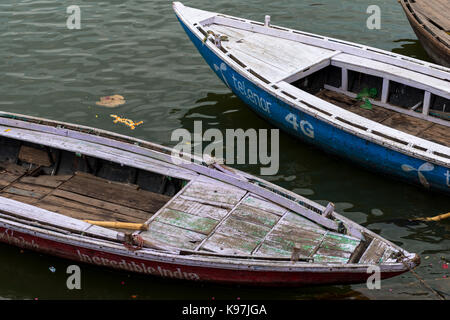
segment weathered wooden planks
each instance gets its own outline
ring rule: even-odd
[[[53,188],[57,188],[58,187],[63,183],[68,180],[73,176],[71,175],[57,175],[53,176],[47,175],[40,175],[42,176],[33,177],[27,176],[20,179],[20,182],[30,184],[36,185]]]
[[[78,202],[87,206],[90,206],[106,210],[112,213],[115,213],[132,218],[136,218],[145,221],[151,216],[148,212],[115,204],[110,202],[99,200],[73,193],[62,190],[55,190],[52,194],[53,196],[61,198]]]
[[[149,229],[145,232],[141,232],[139,235],[145,239],[157,244],[161,244],[167,246],[175,248],[194,249],[206,236],[206,235],[167,224],[156,221],[152,221],[149,225]]]
[[[114,240],[119,240],[124,238],[123,234],[109,229],[91,225],[80,220],[71,218],[60,214],[39,208],[10,199],[4,197],[0,197],[0,211],[6,212],[15,216],[62,228],[93,235]]]
[[[316,96],[329,102],[339,106],[347,110],[371,120],[375,121],[380,123],[395,114],[395,112],[390,110],[385,109],[381,107],[375,106],[370,110],[361,108],[362,102],[356,100],[341,93],[325,89],[319,92]]]
[[[407,115],[398,113],[396,113],[382,122],[382,124],[386,125],[391,127],[416,136],[432,126],[434,124],[428,121]]]
[[[168,208],[199,216],[202,217],[209,218],[217,220],[221,220],[228,212],[228,210],[214,206],[205,204],[190,200],[188,200],[178,197],[171,202]]]
[[[272,213],[267,212],[263,210],[248,206],[242,204],[233,212],[232,217],[239,220],[267,227],[273,227],[278,221],[280,217]]]
[[[388,246],[385,242],[381,241],[378,239],[373,239],[369,246],[361,257],[359,261],[359,263],[373,264],[378,264],[381,260],[382,259],[385,252],[388,247]]]
[[[161,212],[158,215],[153,221],[161,222],[172,225],[177,226],[184,229],[193,231],[207,235],[212,231],[219,221],[209,218],[202,217],[194,215],[180,211],[166,208]]]
[[[202,246],[201,250],[205,250],[225,254],[245,254],[249,255],[259,243],[259,239],[248,237],[247,238],[240,236],[227,234],[223,234],[219,232],[215,232]]]
[[[450,129],[447,127],[442,125],[436,124],[434,124],[434,125],[423,131],[419,136],[419,137],[423,137],[425,139],[433,141],[444,145],[450,147]]]
[[[45,167],[51,166],[54,160],[50,158],[50,153],[45,150],[35,148],[23,145],[20,149],[18,157],[21,161],[32,164]]]
[[[111,184],[106,180],[102,180],[99,178],[91,179],[84,176],[74,176],[73,178],[63,184],[59,188],[62,190],[68,191],[103,201],[107,201],[124,206],[152,213],[158,211],[170,198],[170,197],[143,190],[136,190],[133,188],[126,188],[123,185]]]
[[[277,215],[282,216],[287,210],[285,208],[268,201],[253,195],[249,195],[243,200],[242,205],[246,205],[251,207],[258,208]]]
[[[183,196],[186,196],[194,198],[202,199],[219,203],[224,203],[233,205],[239,202],[246,192],[244,190],[216,181],[209,179],[211,181],[197,181],[193,183],[183,192]]]

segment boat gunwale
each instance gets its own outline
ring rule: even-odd
[[[248,258],[215,257],[202,255],[181,255],[175,252],[165,251],[145,247],[135,251],[129,250],[121,243],[108,240],[95,238],[73,233],[67,234],[58,232],[5,219],[0,216],[0,227],[10,230],[31,235],[35,237],[77,247],[108,253],[114,255],[140,259],[148,261],[182,265],[196,267],[202,267],[219,269],[261,271],[288,272],[325,272],[329,273],[338,272],[345,272],[366,273],[368,268],[375,265],[380,267],[382,272],[403,272],[409,270],[404,264],[409,264],[413,267],[417,265],[417,254],[410,253],[394,244],[390,247],[396,249],[404,255],[406,259],[401,262],[376,264],[340,263],[327,262],[321,263],[313,263],[300,261],[296,262],[289,261],[269,260],[264,261]],[[389,241],[379,237],[385,243],[390,244]]]
[[[212,43],[207,41],[205,45],[219,57],[223,60],[237,73],[261,89],[290,106],[333,126],[364,139],[395,151],[449,168],[450,166],[450,158],[441,157],[435,153],[450,154],[450,148],[446,146],[385,126],[374,121],[352,113],[352,119],[345,119],[345,115],[350,112],[325,101],[322,101],[332,107],[343,115],[328,116],[313,109],[302,103],[299,99],[295,100],[281,95],[270,85],[249,73],[240,70],[247,71],[230,58]],[[380,136],[338,120],[337,117],[341,117],[350,122],[355,118],[371,124],[375,124],[381,132],[385,131],[387,136],[391,136],[395,133],[405,136],[410,139],[403,144]],[[175,11],[177,15],[200,41],[202,34],[191,22],[185,20],[181,12],[174,7]],[[412,150],[415,145],[426,149],[428,151],[423,151],[419,149]],[[438,148],[432,148],[438,150],[432,150],[430,146]],[[245,22],[251,23],[250,19]],[[210,12],[212,14],[219,14]],[[305,94],[311,95],[306,92]]]
[[[428,35],[428,39],[435,45],[439,47],[443,50],[448,52],[450,55],[450,40],[447,40],[445,44],[440,41],[437,40],[435,36],[434,36],[427,30],[422,26],[425,25],[433,25],[429,20],[425,21],[421,24],[414,15],[418,13],[416,11],[412,6],[410,11],[407,6],[408,3],[409,5],[409,0],[398,0],[401,5],[409,21],[414,21],[415,24],[418,29],[422,30],[423,33]],[[430,19],[426,16],[423,16],[428,19]],[[443,32],[445,33],[445,29]]]
[[[353,221],[341,215],[336,212],[333,212],[333,217],[341,221],[345,224],[347,228],[351,227],[369,236],[374,239],[377,239],[385,243],[390,247],[402,252],[406,255],[409,254],[406,250],[394,244],[388,240],[381,237],[368,229],[363,227],[359,225]],[[252,176],[243,172],[241,174],[245,177],[251,177],[264,182],[270,186],[287,194],[295,197],[299,200],[306,200],[308,204],[313,201],[306,198],[291,192],[271,183]],[[52,124],[52,120],[39,118],[43,120]],[[36,126],[43,127],[48,127],[51,125],[41,125]],[[77,127],[77,125],[73,124],[67,124],[73,127]],[[15,121],[19,121],[25,123],[25,121],[16,119]],[[320,204],[316,204],[317,207],[324,207],[320,205]],[[127,137],[133,141],[134,137]],[[286,208],[283,204],[276,204]],[[105,133],[109,133],[113,134],[112,132],[104,131]],[[114,140],[111,138],[104,138],[108,140]],[[131,142],[124,144],[131,145]],[[19,115],[22,117],[28,117],[23,115]],[[58,122],[53,122],[54,126]],[[155,148],[159,145],[154,144]],[[198,178],[203,174],[199,174]],[[66,130],[73,131],[68,129],[63,129]],[[90,127],[84,127],[85,129]],[[91,136],[94,133],[90,133]],[[336,265],[342,265],[341,263]],[[355,265],[359,266],[359,264],[355,264]],[[12,120],[10,119],[6,118],[8,120]],[[35,131],[40,131],[36,129]],[[27,130],[34,131],[29,129]],[[327,266],[330,264],[326,264]],[[197,257],[197,255],[194,256]]]
[[[41,132],[47,134],[54,135],[106,146],[112,149],[124,150],[135,154],[153,159],[154,155],[148,154],[149,150],[132,144],[134,137],[128,137],[129,142],[118,141],[112,138],[104,137],[99,137],[94,135],[95,129],[83,126],[84,129],[90,129],[91,133],[86,133],[69,129],[64,129],[53,126],[59,124],[58,121],[33,117],[33,120],[40,120],[54,125],[47,125],[32,123],[26,121],[27,115],[22,115],[14,114],[14,116],[21,116],[21,120],[17,119],[3,118],[0,111],[0,125],[12,126],[7,122],[13,122],[12,127],[18,127],[24,130]],[[209,177],[234,186],[243,189],[242,183],[247,184],[246,190],[253,193],[256,190],[250,191],[249,189],[262,188],[242,179],[244,176],[251,177],[252,179],[256,178],[238,170],[229,168],[236,173],[226,173],[222,171],[192,162],[183,165],[179,164],[183,169],[190,170],[193,174],[192,179],[185,178],[191,181],[203,176]],[[280,195],[289,206],[299,206],[305,209],[310,209],[296,201],[300,201],[314,208],[317,215],[320,216],[319,212],[323,212],[325,207],[306,198],[300,195],[290,193],[289,191],[274,185],[277,190],[284,194],[295,198],[296,202],[284,196]],[[159,161],[165,161],[173,165],[167,154],[161,159],[155,158]],[[292,210],[295,211],[293,208],[289,208],[286,204],[282,204],[272,199],[267,200]],[[331,224],[337,228],[337,223],[331,220],[324,225],[330,228]],[[106,143],[108,141],[115,141],[117,145],[113,146]],[[8,137],[10,134],[0,132],[0,136]],[[72,127],[77,128],[76,124],[65,123]],[[106,135],[109,133],[114,136],[113,132],[103,131]],[[96,140],[88,139],[89,136],[95,136]],[[68,136],[71,132],[75,133],[75,136]],[[157,151],[150,150],[153,153],[159,154]],[[158,147],[157,143],[151,145]],[[304,216],[308,219],[312,220],[310,217]],[[99,138],[103,142],[98,142]],[[45,130],[49,128],[54,130]],[[296,213],[302,216],[304,214]],[[313,220],[316,223],[321,223]],[[323,218],[318,217],[319,220]]]

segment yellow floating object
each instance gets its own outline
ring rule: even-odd
[[[434,217],[424,218],[420,218],[414,220],[425,221],[438,221],[443,220],[449,218],[450,218],[450,211],[449,213],[443,214]]]
[[[126,125],[132,129],[133,130],[134,130],[136,126],[143,124],[143,121],[135,122],[129,119],[118,117],[120,116],[114,115],[110,115],[110,116],[116,119],[112,122],[115,123],[122,123]]]
[[[144,224],[136,223],[114,222],[116,221],[102,221],[86,220],[82,220],[85,222],[89,223],[93,225],[111,228],[123,229],[136,230],[144,230],[142,231],[148,230],[148,226]]]
[[[126,102],[123,96],[119,95],[111,95],[113,96],[108,96],[102,97],[99,99],[101,100],[95,103],[100,106],[111,107],[111,108],[116,107],[125,103]]]

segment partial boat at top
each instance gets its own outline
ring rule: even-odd
[[[430,57],[436,62],[446,67],[450,67],[450,0],[399,0],[412,27],[422,45]]]
[[[275,125],[307,142],[316,145],[327,152],[335,154],[355,162],[364,167],[440,192],[450,193],[450,69],[437,65],[371,47],[272,25],[268,15],[263,23],[187,7],[176,1],[173,6],[180,23],[203,57],[217,75],[229,88],[258,114]]]

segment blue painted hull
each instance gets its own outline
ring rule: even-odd
[[[308,143],[312,143],[326,152],[331,153],[354,162],[365,168],[379,172],[434,191],[450,194],[450,169],[437,164],[428,163],[422,160],[385,147],[362,138],[335,127],[330,124],[315,118],[289,105],[257,86],[234,70],[230,65],[219,57],[179,19],[183,28],[202,56],[219,78],[243,101],[255,112],[275,126],[295,136]]]

